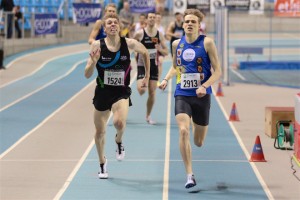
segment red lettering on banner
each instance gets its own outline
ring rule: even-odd
[[[274,7],[274,14],[275,16],[290,17],[300,17],[300,0],[276,0]]]

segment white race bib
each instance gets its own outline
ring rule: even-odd
[[[111,71],[104,71],[104,83],[105,85],[118,86],[123,86],[124,84],[124,73],[125,75],[124,71],[117,71],[119,72]]]
[[[181,76],[181,89],[189,89],[196,88],[200,87],[201,84],[200,79],[200,74],[198,73],[182,73]]]
[[[151,60],[152,59],[156,59],[157,53],[157,49],[148,49],[149,55]]]

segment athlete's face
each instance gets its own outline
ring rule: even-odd
[[[150,26],[154,26],[155,24],[156,15],[153,13],[149,13],[147,19],[147,24]]]
[[[120,30],[119,23],[119,21],[115,18],[109,18],[105,20],[105,25],[104,30],[107,35],[118,35]]]
[[[183,27],[186,34],[193,34],[198,33],[199,28],[199,24],[198,17],[194,15],[186,15],[184,19]]]
[[[112,7],[107,7],[106,12],[106,14],[110,14],[111,13],[115,14],[116,12],[116,8]]]

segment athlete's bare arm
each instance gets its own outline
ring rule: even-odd
[[[90,47],[90,51],[89,56],[85,69],[85,76],[86,78],[90,78],[92,75],[94,71],[96,64],[100,57],[101,51],[100,44],[100,40],[96,40],[98,41],[94,41]]]
[[[218,81],[222,74],[220,65],[217,53],[217,49],[214,42],[212,38],[206,37],[205,37],[204,41],[204,45],[205,49],[207,52],[210,59],[212,68],[213,68],[213,72],[210,78],[204,83],[202,84],[206,87],[208,87],[215,83],[217,81]]]
[[[141,41],[143,37],[144,33],[143,35],[143,29],[142,29],[138,31],[134,34],[133,39],[138,40],[136,41]]]
[[[98,34],[102,26],[102,22],[100,19],[96,21],[90,34],[88,41],[89,44],[91,44],[95,41]]]
[[[173,32],[175,28],[175,22],[171,22],[167,28],[166,35],[171,38],[172,37],[174,36],[175,38],[175,34]]]
[[[176,69],[176,50],[178,45],[180,41],[180,39],[176,39],[178,40],[174,40],[172,44],[172,48],[173,58],[172,57],[173,61],[173,68]]]
[[[149,81],[150,73],[150,57],[148,51],[143,44],[138,41],[135,39],[126,38],[126,41],[129,49],[134,51],[142,55],[144,63],[145,71],[145,79],[148,79]]]
[[[157,50],[164,56],[167,56],[168,54],[168,49],[165,42],[165,39],[162,33],[160,32],[159,31],[160,45],[157,46]]]

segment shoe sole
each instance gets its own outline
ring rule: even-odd
[[[190,183],[186,185],[185,188],[188,189],[193,187],[197,185],[193,183]]]

